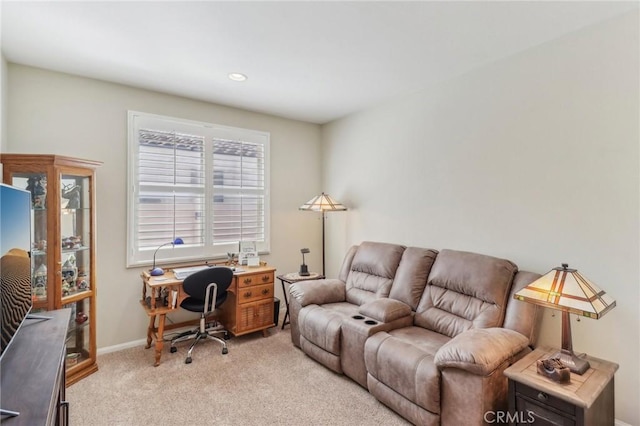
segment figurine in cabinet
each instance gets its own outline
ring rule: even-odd
[[[34,276],[34,282],[33,286],[34,290],[34,295],[38,297],[42,297],[46,296],[47,278],[47,269],[45,264],[41,264],[35,271]]]
[[[76,209],[80,208],[80,186],[73,184],[69,185],[64,185],[62,191],[62,198],[69,200],[65,208],[70,209]]]
[[[27,181],[27,185],[26,189],[31,192],[32,204],[34,209],[44,209],[46,206],[45,202],[46,200],[46,178],[43,176],[37,175],[29,177]]]

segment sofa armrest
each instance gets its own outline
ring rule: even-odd
[[[292,297],[298,301],[302,307],[312,304],[322,305],[322,304],[342,302],[346,300],[346,287],[345,283],[337,279],[324,279],[320,280],[312,280],[296,282],[290,286],[289,291]]]
[[[361,305],[359,309],[359,313],[366,316],[374,319],[380,322],[387,323],[411,315],[411,307],[404,303],[397,300],[384,298],[382,299],[378,299]]]
[[[485,376],[490,374],[505,361],[513,357],[527,347],[529,342],[525,336],[515,331],[503,328],[488,328],[484,329],[472,329],[459,334],[441,347],[436,353],[434,359],[435,363],[440,369],[450,367],[462,369],[474,374]]]

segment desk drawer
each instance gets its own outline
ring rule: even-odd
[[[273,271],[271,272],[259,273],[250,275],[246,275],[238,276],[238,288],[250,287],[251,286],[262,285],[274,282],[274,275]]]
[[[274,290],[272,282],[271,284],[259,285],[238,289],[238,303],[240,304],[247,303],[267,298],[273,298],[273,294]]]

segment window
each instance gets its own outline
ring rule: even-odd
[[[229,252],[238,252],[239,241],[255,241],[260,252],[269,252],[269,169],[269,133],[229,127],[129,111],[128,219],[127,266],[150,264],[157,247],[180,237],[185,244],[165,247],[156,257],[162,262],[176,262],[224,257]]]

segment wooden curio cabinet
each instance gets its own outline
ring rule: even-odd
[[[96,359],[96,305],[97,289],[95,259],[95,169],[102,164],[99,162],[54,155],[0,154],[0,161],[3,166],[3,183],[30,191],[32,202],[32,248],[31,252],[33,313],[46,315],[46,311],[68,308],[72,311],[66,342],[66,372],[67,386],[98,370]]]

